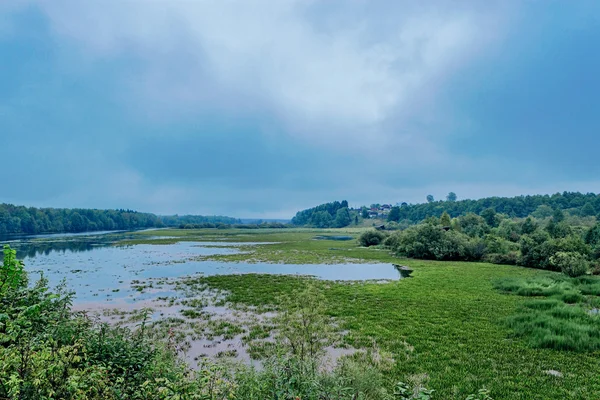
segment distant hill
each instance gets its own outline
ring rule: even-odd
[[[0,235],[78,232],[113,230],[127,230],[162,227],[177,227],[181,225],[206,223],[215,224],[233,224],[240,223],[239,219],[221,216],[196,216],[192,215],[178,216],[158,216],[154,214],[122,209],[116,210],[49,208],[40,208],[20,206],[9,204],[0,204]]]
[[[312,226],[320,228],[340,227],[344,227],[354,223],[358,223],[358,216],[356,212],[351,212],[348,206],[348,202],[344,200],[340,202],[336,201],[331,203],[327,203],[308,209],[298,212],[295,217],[291,221],[293,225],[302,226]]]

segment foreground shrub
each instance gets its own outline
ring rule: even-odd
[[[388,235],[384,232],[375,230],[369,230],[360,235],[358,241],[361,246],[366,247],[381,245]]]

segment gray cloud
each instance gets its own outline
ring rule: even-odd
[[[382,137],[390,135],[381,125],[390,118],[405,119],[418,112],[410,106],[436,91],[446,76],[495,39],[500,30],[489,31],[490,26],[499,25],[505,8],[493,3],[486,7],[461,8],[450,2],[442,2],[435,6],[416,6],[411,2],[333,2],[292,0],[275,2],[263,0],[245,2],[123,1],[83,2],[56,0],[40,2],[40,6],[48,16],[53,30],[61,40],[69,40],[89,61],[136,58],[134,73],[121,75],[131,96],[124,95],[127,104],[157,118],[193,114],[204,108],[236,115],[247,113],[267,112],[285,124],[285,132],[312,140],[336,140],[341,137],[368,135]]]
[[[428,192],[440,197],[452,189],[462,196],[520,193],[583,187],[586,179],[545,181],[539,159],[520,157],[505,166],[506,157],[492,151],[483,158],[463,143],[490,113],[490,109],[474,115],[487,82],[467,75],[517,36],[511,32],[523,10],[506,2],[494,2],[326,1],[174,1],[108,0],[100,2],[30,0],[25,6],[10,8],[0,20],[0,33],[7,32],[5,55],[12,57],[9,78],[0,79],[0,120],[4,144],[0,154],[13,168],[6,181],[16,190],[2,196],[0,201],[56,206],[127,207],[163,213],[218,213],[242,216],[290,216],[297,209],[343,197],[354,203],[420,201]],[[479,139],[494,132],[477,132]]]

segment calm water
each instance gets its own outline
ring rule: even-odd
[[[210,255],[235,253],[239,250],[220,246],[232,246],[236,243],[194,242],[182,242],[166,245],[141,245],[119,246],[113,245],[118,241],[131,236],[131,233],[116,233],[112,232],[92,235],[53,235],[15,240],[10,243],[12,247],[17,249],[18,257],[23,259],[33,281],[43,272],[53,286],[65,279],[68,288],[76,293],[75,303],[93,302],[101,300],[109,302],[122,301],[134,302],[154,297],[174,295],[169,286],[152,290],[147,293],[140,293],[130,286],[137,281],[144,281],[155,278],[174,278],[198,274],[206,276],[212,275],[253,273],[310,275],[327,280],[387,280],[400,279],[400,273],[390,264],[359,264],[303,265],[258,263],[227,263],[211,261],[197,261],[198,257]]]

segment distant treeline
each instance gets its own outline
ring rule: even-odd
[[[242,220],[234,218],[225,216],[212,216],[190,215],[184,215],[182,216],[176,215],[172,216],[161,216],[160,219],[165,226],[169,226],[171,227],[183,225],[200,225],[205,224],[214,225],[210,227],[216,227],[216,225],[224,224],[228,225],[235,224],[240,224]]]
[[[551,195],[537,195],[519,196],[510,198],[504,197],[490,197],[477,200],[445,201],[434,201],[418,204],[409,204],[403,203],[399,206],[393,207],[388,217],[388,221],[401,221],[406,220],[417,223],[431,217],[440,217],[445,211],[453,218],[472,213],[479,215],[486,209],[491,209],[498,213],[504,214],[512,218],[524,218],[531,215],[538,218],[550,217],[555,209],[567,211],[572,215],[583,216],[596,216],[600,211],[600,196],[593,193],[584,194],[577,192],[565,192]]]
[[[316,207],[300,211],[296,215],[292,220],[292,224],[298,226],[312,226],[320,228],[343,227],[350,225],[353,221],[357,222],[358,216],[351,214],[346,200],[340,201],[342,202],[336,201],[320,205]]]
[[[236,218],[218,216],[159,216],[149,213],[143,213],[130,210],[65,209],[24,207],[7,204],[0,204],[0,235],[13,234],[31,234],[79,232],[106,230],[129,230],[170,226],[176,227],[185,224],[199,224],[203,223],[216,224],[235,224],[241,222]]]
[[[199,224],[180,224],[179,227],[181,229],[205,229],[209,228],[224,229],[282,229],[290,227],[290,225],[278,222],[249,223],[237,223],[233,224],[217,223],[212,223],[207,222]]]

